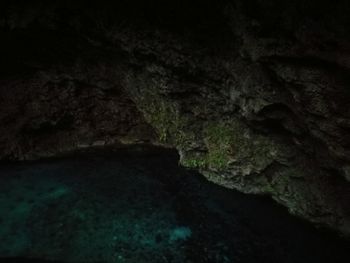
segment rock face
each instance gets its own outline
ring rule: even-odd
[[[110,144],[123,143],[152,142],[155,136],[153,130],[145,121],[133,102],[118,85],[113,83],[113,77],[109,78],[106,69],[92,64],[88,69],[84,69],[79,66],[64,68],[63,72],[58,69],[51,69],[47,71],[41,71],[22,79],[1,80],[1,112],[0,143],[2,148],[0,155],[1,159],[30,159],[55,155],[60,152],[93,146],[101,146]]]
[[[179,151],[181,165],[197,169],[212,182],[248,193],[267,194],[296,214],[318,224],[326,225],[346,235],[350,234],[350,100],[350,40],[348,16],[350,9],[346,0],[331,4],[320,1],[293,1],[287,4],[272,0],[224,1],[149,1],[118,1],[112,5],[101,1],[90,5],[77,1],[38,2],[34,5],[12,2],[0,8],[1,55],[0,70],[0,159],[30,159],[88,146],[143,142],[174,147]]]

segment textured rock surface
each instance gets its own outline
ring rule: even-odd
[[[134,1],[126,3],[120,1],[112,6],[101,1],[95,5],[72,4],[64,1],[26,6],[22,3],[12,3],[1,9],[1,43],[0,128],[1,158],[25,159],[54,154],[82,146],[112,144],[119,142],[142,142],[159,143],[174,147],[179,151],[182,165],[197,169],[209,179],[221,185],[249,193],[269,194],[293,213],[317,223],[325,224],[345,234],[350,234],[350,113],[348,105],[350,101],[350,43],[348,15],[350,9],[345,0],[330,5],[325,1],[295,1],[283,4],[278,1],[232,1],[194,1],[189,4],[184,1],[169,2],[153,1],[146,3]]]
[[[101,146],[110,144],[146,142],[153,141],[154,133],[129,97],[118,86],[113,83],[113,78],[108,79],[109,73],[103,68],[92,66],[88,69],[84,69],[79,66],[64,68],[63,72],[57,69],[36,73],[32,76],[19,80],[7,80],[1,81],[1,110],[0,117],[2,124],[0,128],[0,142],[2,150],[0,155],[2,159],[30,159],[54,155],[65,151],[92,146]]]

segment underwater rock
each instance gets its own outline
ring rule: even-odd
[[[176,227],[171,231],[170,236],[169,238],[170,242],[174,242],[183,240],[184,241],[191,237],[192,233],[191,229],[188,227]]]

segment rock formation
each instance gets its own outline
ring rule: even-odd
[[[230,0],[212,1],[120,1],[110,4],[100,0],[92,4],[81,1],[40,1],[30,4],[25,1],[2,2],[0,9],[0,159],[5,160],[34,159],[88,146],[139,143],[159,144],[178,149],[181,165],[197,169],[212,182],[247,193],[266,194],[285,206],[293,213],[317,224],[326,225],[346,235],[350,234],[350,91],[350,25],[348,18],[350,7],[345,0],[330,4],[325,1]]]

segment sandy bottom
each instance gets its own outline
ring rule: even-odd
[[[115,151],[99,151],[70,155],[62,158],[17,164],[1,164],[0,169],[0,257],[11,257],[34,258],[67,262],[117,262],[186,263],[267,262],[271,263],[296,262],[326,262],[333,263],[347,261],[350,244],[330,233],[316,229],[310,225],[289,215],[286,210],[267,198],[246,195],[211,184],[194,172],[185,170],[177,166],[177,154],[169,150],[132,148]]]

